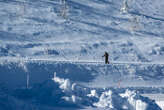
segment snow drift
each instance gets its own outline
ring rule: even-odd
[[[0,66],[0,81],[1,87],[0,91],[1,95],[0,94],[1,99],[6,99],[0,102],[1,110],[15,110],[16,107],[19,110],[27,110],[35,108],[41,110],[63,109],[67,108],[71,110],[76,109],[84,109],[90,107],[95,108],[103,108],[111,110],[161,110],[155,102],[149,98],[143,97],[138,94],[143,93],[149,93],[150,88],[145,89],[140,85],[138,85],[138,92],[134,90],[137,90],[134,85],[133,87],[127,85],[127,87],[121,87],[117,86],[118,82],[113,80],[110,78],[105,79],[105,77],[116,77],[124,79],[135,82],[140,81],[134,79],[138,77],[147,83],[146,79],[149,78],[150,80],[152,76],[146,76],[149,69],[149,73],[155,77],[157,73],[162,77],[157,77],[157,80],[162,80],[163,74],[155,71],[161,71],[164,67],[161,65],[146,65],[130,64],[127,66],[121,64],[113,65],[107,65],[95,63],[77,63],[65,62],[43,61],[33,61],[21,62],[23,61],[10,62],[4,61]],[[163,88],[158,89],[154,88],[155,92],[163,92],[164,90]],[[95,85],[100,83],[107,84],[103,87],[97,86]],[[153,68],[151,72],[150,67]],[[132,68],[136,70],[131,71]],[[156,80],[156,78],[152,79]]]
[[[45,83],[38,84],[27,89],[28,88],[19,88],[12,90],[12,92],[5,89],[1,87],[0,92],[0,98],[5,100],[0,100],[0,106],[1,110],[25,110],[34,109],[45,110],[59,109],[63,107],[70,109],[82,109],[89,107],[105,109],[114,110],[161,110],[154,101],[149,99],[145,97],[140,96],[139,94],[134,91],[127,90],[123,92],[119,92],[114,90],[106,89],[104,89],[88,88],[72,82],[68,79],[64,79],[56,76],[53,76],[55,77],[44,82]]]

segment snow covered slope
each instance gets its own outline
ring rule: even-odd
[[[111,110],[161,110],[158,105],[154,101],[138,94],[146,94],[153,93],[155,94],[164,93],[164,43],[164,13],[163,8],[164,4],[164,0],[97,0],[66,0],[66,4],[60,0],[0,0],[0,110],[55,110],[64,110],[85,109],[100,110],[104,109]],[[113,64],[105,65],[102,62],[102,56],[105,50],[110,53],[110,62]]]
[[[91,60],[102,61],[101,57],[105,50],[110,53],[110,60],[115,61],[138,61],[145,62],[150,61],[156,62],[163,61],[164,51],[164,41],[163,37],[164,33],[163,31],[164,25],[164,17],[162,8],[164,4],[162,0],[151,1],[129,0],[67,0],[66,6],[58,0],[0,0],[0,26],[0,56],[3,57],[9,56],[10,57],[15,57],[50,58],[64,60],[68,59],[71,60]]]

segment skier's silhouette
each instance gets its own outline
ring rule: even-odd
[[[105,54],[101,57],[105,57],[105,64],[109,64],[109,63],[108,59],[109,55],[106,51]]]

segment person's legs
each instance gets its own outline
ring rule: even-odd
[[[105,64],[108,64],[108,59],[106,57],[105,62]]]
[[[105,58],[105,64],[109,64],[108,58]]]

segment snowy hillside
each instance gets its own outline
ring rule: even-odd
[[[163,110],[162,106],[164,105],[162,101],[152,100],[150,96],[149,98],[143,94],[154,94],[152,95],[164,94],[164,30],[164,1],[162,0],[76,0],[45,0],[0,0],[0,110],[78,110],[146,110]],[[105,51],[109,52],[109,59],[111,64],[105,66],[102,57]]]
[[[150,61],[156,62],[163,61],[164,51],[164,42],[163,38],[164,32],[163,33],[164,23],[164,16],[162,8],[164,6],[164,2],[161,0],[152,1],[128,0],[67,0],[66,6],[58,0],[6,0],[0,0],[0,25],[1,23],[0,32],[0,43],[1,41],[0,50],[0,57],[19,57],[42,58],[51,58],[61,60],[91,60],[102,61],[101,57],[105,50],[110,53],[110,60],[115,61],[140,61],[145,62]]]

